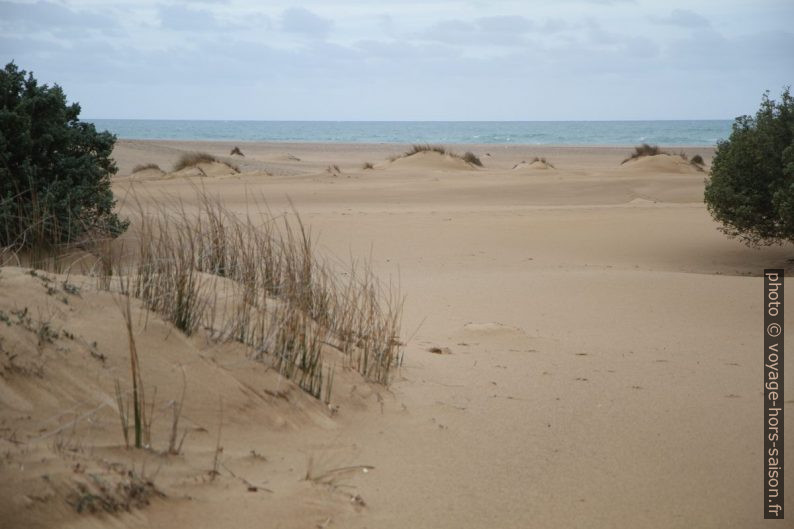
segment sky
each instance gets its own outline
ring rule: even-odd
[[[635,119],[728,119],[755,112],[765,89],[774,97],[794,81],[794,3],[790,0],[645,1],[641,0],[523,0],[421,1],[331,0],[294,2],[241,0],[170,1],[166,0],[72,1],[0,1],[0,59],[32,72],[41,82],[61,84],[70,100],[81,103],[83,118],[267,120],[612,120]]]

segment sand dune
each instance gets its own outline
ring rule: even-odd
[[[529,162],[523,160],[515,165],[511,170],[518,171],[544,171],[554,169],[554,166],[547,161],[536,159]]]
[[[242,172],[234,178],[202,178],[200,186],[234,212],[247,216],[266,206],[277,215],[297,207],[323,253],[336,263],[371,256],[375,272],[398,283],[406,297],[403,319],[404,363],[389,388],[366,382],[340,360],[330,408],[233,345],[185,335],[135,304],[135,336],[145,376],[158,387],[152,450],[124,450],[114,399],[114,382],[129,376],[128,343],[116,297],[96,290],[88,270],[44,279],[16,266],[0,269],[0,336],[0,455],[0,519],[12,526],[212,528],[230,526],[393,528],[569,527],[760,528],[761,419],[760,363],[761,270],[776,267],[792,270],[790,246],[750,249],[723,236],[702,205],[703,177],[678,156],[659,156],[622,164],[627,147],[471,146],[472,152],[489,152],[482,170],[432,152],[384,162],[406,150],[404,145],[245,144]],[[232,147],[225,142],[119,142],[116,153],[123,176],[137,163],[156,162],[167,168],[182,152],[205,151],[221,157]],[[144,206],[163,194],[195,202],[195,178],[149,180],[143,187],[122,176],[113,185],[125,213],[135,210],[128,194],[134,190]],[[141,501],[112,513],[78,513],[74,503],[94,496],[120,502],[130,475],[148,477],[153,486],[138,483]],[[169,437],[171,404],[181,393],[183,371],[187,382],[183,424],[188,431],[181,456],[161,455]],[[535,157],[547,156],[557,169],[510,169]],[[302,161],[275,163],[272,155],[292,153]],[[330,177],[325,168],[335,164],[352,178]],[[218,446],[222,446],[218,476],[210,478]],[[710,158],[713,150],[689,147],[685,152]],[[135,225],[120,243],[134,242]],[[355,169],[370,161],[375,169]]]
[[[682,174],[697,174],[706,175],[700,169],[678,155],[672,154],[660,154],[651,156],[643,156],[639,158],[627,161],[621,165],[621,170],[627,172],[634,174],[653,175],[661,173]]]
[[[477,170],[477,168],[458,157],[447,154],[442,154],[437,152],[429,151],[427,152],[421,152],[406,156],[400,157],[391,162],[386,168],[395,168],[418,171],[472,171]]]

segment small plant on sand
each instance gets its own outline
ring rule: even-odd
[[[463,154],[462,159],[471,165],[475,165],[479,167],[483,166],[482,162],[479,157],[478,157],[473,153],[468,151]]]
[[[367,170],[369,170],[374,169],[374,165],[370,162],[365,162],[362,167],[362,169]]]
[[[635,146],[635,151],[622,161],[621,164],[623,164],[629,161],[641,158],[647,156],[653,156],[661,154],[669,154],[664,151],[660,149],[657,145],[652,145],[644,143],[639,146]]]
[[[413,144],[409,150],[405,152],[402,156],[405,157],[424,152],[435,152],[442,155],[448,154],[449,152],[445,147],[437,145],[423,144]]]
[[[691,165],[698,167],[702,171],[705,165],[705,164],[704,160],[700,154],[695,154],[690,161]]]
[[[195,166],[201,163],[209,163],[218,162],[217,158],[207,153],[201,152],[195,152],[191,153],[183,153],[175,164],[173,168],[174,171],[178,171],[186,168]]]
[[[121,308],[127,330],[131,371],[134,442],[135,449],[150,445],[151,427],[151,413],[147,421],[146,401],[144,388],[133,330],[130,297],[125,295],[125,301]],[[129,420],[129,405],[124,397],[120,384],[116,381],[116,399],[126,447],[129,446],[128,430]]]
[[[244,155],[237,145],[230,151],[230,155],[237,155],[243,157],[244,157]]]
[[[476,155],[468,151],[462,155],[449,150],[443,146],[427,144],[413,144],[409,150],[402,154],[390,157],[390,161],[394,161],[398,159],[412,156],[419,153],[432,152],[462,160],[470,165],[475,166],[482,167],[482,162]]]
[[[152,163],[148,163],[146,164],[141,164],[137,165],[133,168],[132,173],[135,173],[147,170],[153,170],[162,171],[158,164]]]
[[[538,162],[551,168],[554,168],[554,165],[552,163],[548,162],[546,158],[544,157],[537,157],[537,156],[533,158],[532,163]]]

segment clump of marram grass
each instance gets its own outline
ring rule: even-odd
[[[466,151],[462,156],[462,159],[466,162],[472,165],[475,165],[479,167],[483,167],[482,161],[475,154],[470,151]]]
[[[135,173],[147,170],[153,170],[162,171],[158,164],[152,163],[149,163],[145,164],[139,164],[134,167],[131,173]]]
[[[546,158],[544,157],[536,157],[538,156],[534,157],[531,163],[539,162],[547,166],[547,167],[554,168],[554,166],[552,163],[548,162]]]
[[[374,165],[370,162],[366,162],[362,165],[362,169],[367,170],[369,170],[374,169]]]
[[[645,143],[635,147],[635,152],[621,162],[621,165],[629,161],[638,159],[642,157],[649,156],[663,155],[674,156],[672,153],[662,150],[656,145],[651,145]],[[690,160],[688,156],[685,152],[682,151],[677,154],[681,159],[687,162],[699,171],[704,171],[704,160],[698,153]]]
[[[173,171],[177,171],[203,163],[209,163],[218,162],[218,159],[212,155],[204,152],[183,153],[173,167]]]
[[[465,152],[463,155],[454,152],[440,145],[422,144],[413,144],[409,150],[402,154],[396,155],[389,158],[392,162],[401,158],[406,158],[420,153],[429,152],[433,152],[462,160],[470,165],[482,167],[483,165],[480,159],[473,153],[469,151]]]
[[[621,165],[629,161],[641,158],[647,156],[654,156],[660,154],[669,154],[662,150],[656,145],[652,145],[645,143],[635,147],[635,151],[622,161]]]
[[[236,165],[227,161],[220,160],[213,155],[203,152],[194,152],[190,153],[183,153],[173,167],[174,172],[191,167],[196,167],[200,164],[216,163],[220,163],[225,165],[234,171],[238,173],[240,172],[239,166]]]
[[[400,338],[402,299],[394,286],[381,284],[367,262],[341,266],[317,255],[311,233],[296,214],[275,216],[267,212],[240,217],[226,210],[218,199],[198,191],[196,205],[156,200],[150,209],[138,204],[135,237],[126,238],[123,248],[114,247],[101,239],[81,247],[93,251],[95,262],[85,258],[71,265],[97,277],[97,287],[141,299],[144,308],[159,314],[187,336],[202,332],[209,340],[238,342],[247,346],[253,359],[268,363],[314,397],[329,402],[335,365],[340,364],[358,371],[365,379],[387,385],[395,368],[401,364],[402,345]],[[118,387],[117,401],[125,433],[137,414],[126,411],[137,399],[124,399]],[[146,428],[141,416],[139,430],[144,437]],[[133,372],[133,383],[141,382]]]
[[[268,363],[314,397],[329,402],[335,361],[328,356],[342,353],[343,363],[359,372],[368,380],[388,385],[392,371],[401,361],[400,329],[402,301],[392,286],[382,286],[368,265],[352,265],[342,274],[339,267],[316,255],[311,234],[297,214],[277,218],[264,212],[259,223],[249,216],[241,218],[226,210],[218,200],[200,192],[197,208],[191,212],[180,203],[157,203],[153,211],[144,211],[140,205],[137,222],[138,242],[133,255],[125,263],[110,255],[113,266],[100,266],[99,286],[107,288],[115,277],[121,292],[141,299],[145,307],[159,314],[187,335],[202,331],[212,340],[241,342],[250,348],[252,358]]]
[[[410,149],[402,155],[406,157],[419,153],[424,152],[435,152],[444,155],[450,153],[445,147],[437,145],[423,144],[413,144]]]
[[[690,161],[690,164],[694,167],[700,171],[705,171],[705,162],[701,155],[699,154],[695,154]]]
[[[242,157],[244,157],[244,155],[238,146],[234,146],[232,150],[231,148],[230,155],[238,155]]]

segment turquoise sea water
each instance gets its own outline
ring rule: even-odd
[[[86,119],[102,130],[108,130],[125,139],[218,140],[248,141],[319,142],[422,143],[484,143],[579,145],[634,145],[641,142],[664,145],[714,145],[718,140],[727,138],[731,129],[731,120],[653,121],[591,121],[473,122],[401,121],[397,122],[349,121],[227,121]]]

